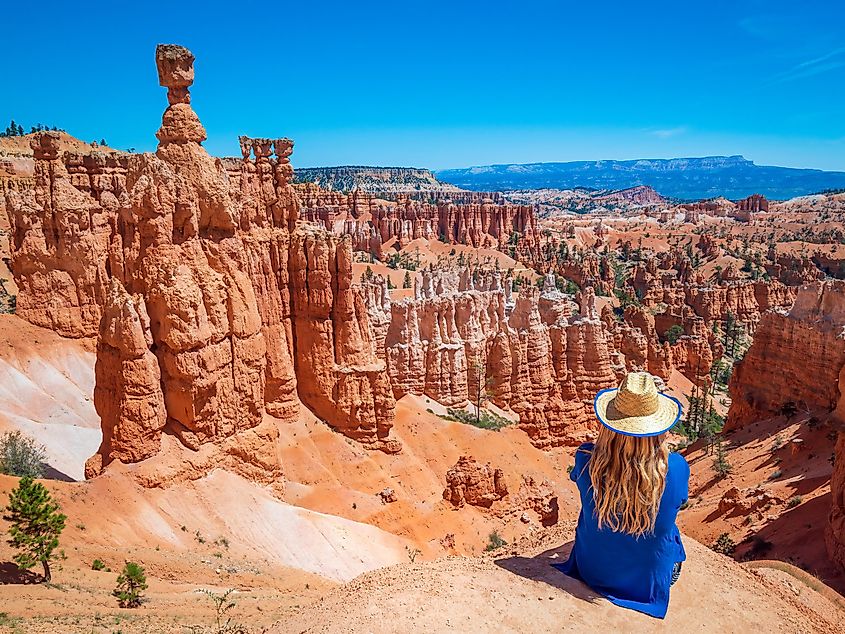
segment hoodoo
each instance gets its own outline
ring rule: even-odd
[[[169,105],[163,115],[157,152],[92,163],[90,172],[71,179],[66,164],[76,157],[59,155],[57,133],[44,132],[34,137],[36,184],[31,196],[10,193],[13,232],[12,263],[20,288],[19,315],[71,337],[98,334],[95,403],[102,420],[103,440],[97,454],[88,461],[86,474],[93,477],[112,461],[137,462],[158,453],[164,433],[195,451],[208,444],[218,447],[224,464],[262,480],[276,480],[282,473],[274,443],[277,431],[265,414],[293,421],[302,403],[337,430],[373,448],[396,452],[399,443],[388,438],[393,419],[394,397],[373,344],[361,290],[351,286],[351,247],[348,239],[339,239],[311,226],[298,225],[299,202],[290,186],[292,141],[242,138],[243,161],[233,178],[201,145],[207,135],[190,103],[194,55],[182,46],[162,45],[155,50],[160,84],[167,88]]]

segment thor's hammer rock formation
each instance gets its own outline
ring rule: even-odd
[[[277,424],[296,419],[303,403],[332,427],[372,448],[395,452],[401,447],[388,437],[394,416],[394,400],[382,361],[377,357],[362,296],[352,286],[350,241],[298,223],[299,203],[290,185],[292,141],[241,137],[242,161],[234,176],[201,146],[207,135],[190,103],[194,56],[182,46],[160,45],[155,52],[160,84],[167,88],[169,106],[163,114],[156,153],[123,157],[113,165],[95,165],[75,181],[68,169],[75,157],[59,155],[54,132],[35,136],[36,186],[31,196],[10,195],[13,231],[12,264],[20,288],[19,311],[24,318],[72,337],[97,336],[95,406],[102,419],[103,443],[86,465],[86,474],[93,477],[114,460],[133,464],[158,454],[165,433],[195,452],[213,445],[215,461],[259,480],[275,481],[282,475],[276,448]]]

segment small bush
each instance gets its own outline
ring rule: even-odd
[[[412,549],[406,545],[405,548],[410,562],[413,564],[417,556],[421,554],[421,551],[417,548]]]
[[[802,496],[796,495],[788,500],[785,506],[789,509],[793,508],[801,504],[803,500]]]
[[[215,607],[215,617],[216,623],[212,630],[212,634],[244,634],[248,631],[245,627],[233,622],[229,613],[236,605],[235,601],[229,598],[231,594],[236,591],[233,587],[222,594],[218,595],[208,590],[204,589],[200,591],[209,598],[213,603]]]
[[[508,543],[498,534],[495,530],[489,534],[488,539],[488,543],[485,548],[485,551],[489,552],[494,551],[506,545]]]
[[[127,562],[117,580],[117,585],[112,594],[117,597],[120,607],[130,608],[140,606],[143,599],[143,591],[147,589],[145,573],[144,568],[138,564],[133,562]]]
[[[46,451],[43,445],[37,444],[34,439],[26,436],[18,431],[4,433],[0,438],[0,473],[21,477],[39,478],[43,476],[46,457]]]
[[[673,345],[677,342],[684,333],[683,327],[677,324],[672,326],[664,333],[664,337],[666,341]]]
[[[780,414],[786,416],[787,420],[789,419],[797,413],[798,409],[797,405],[794,402],[790,401],[784,403],[780,408]]]
[[[731,555],[734,551],[736,547],[736,543],[731,539],[728,533],[721,533],[716,541],[711,547],[713,551],[726,555]]]
[[[482,429],[486,429],[496,431],[513,424],[513,422],[488,410],[482,409],[479,416],[474,413],[462,409],[448,408],[446,416],[440,416],[446,420],[458,422],[475,426]]]
[[[11,617],[5,612],[0,612],[0,626],[4,626],[14,628],[12,632],[16,633],[21,631],[16,627],[20,619],[19,618]]]
[[[767,478],[770,480],[774,480],[779,478],[783,475],[782,470],[779,469],[775,471]]]
[[[107,568],[105,564],[102,560],[98,559],[95,559],[92,563],[92,570],[97,571],[103,571],[107,570]]]
[[[758,558],[767,554],[773,548],[773,543],[758,535],[755,535],[752,539],[752,546],[747,554],[747,558]]]

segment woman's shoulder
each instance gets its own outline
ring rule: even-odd
[[[668,459],[668,468],[670,473],[674,474],[678,477],[684,477],[688,478],[690,473],[690,468],[685,458],[680,453],[674,452],[670,452]]]
[[[585,442],[580,445],[577,449],[575,455],[575,461],[586,461],[591,457],[594,446],[594,442]]]

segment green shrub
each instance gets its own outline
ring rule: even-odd
[[[0,472],[19,477],[39,478],[43,476],[46,457],[46,451],[44,447],[36,443],[34,439],[24,435],[18,430],[0,435]]]
[[[495,530],[489,534],[488,538],[488,542],[484,550],[488,552],[494,551],[506,545],[508,543],[498,534]]]
[[[212,601],[215,607],[215,617],[216,623],[211,629],[212,634],[246,634],[247,630],[245,627],[233,622],[229,613],[236,605],[235,601],[229,598],[231,594],[236,591],[233,587],[222,594],[218,595],[208,590],[204,589],[200,591]]]
[[[458,422],[475,426],[479,428],[496,431],[513,424],[513,422],[488,410],[482,409],[479,416],[474,413],[461,409],[451,408],[447,408],[447,415],[440,417],[448,420]]]
[[[781,477],[783,474],[782,475],[782,470],[779,469],[775,471],[767,478],[770,480],[774,480]]]
[[[117,580],[117,585],[112,594],[117,598],[120,607],[130,608],[140,606],[143,599],[143,591],[147,589],[145,573],[144,568],[138,564],[133,562],[127,562]]]
[[[726,555],[731,555],[734,551],[736,547],[736,543],[731,539],[728,533],[721,533],[716,541],[711,547],[713,551]]]
[[[91,565],[92,570],[97,571],[103,571],[107,570],[107,568],[105,564],[102,560],[98,559],[95,559],[92,563],[92,567]]]
[[[410,563],[414,563],[417,556],[421,555],[421,551],[417,548],[410,548],[407,544],[405,547]]]
[[[674,345],[684,333],[683,327],[677,324],[670,327],[664,334],[665,338],[670,344]]]
[[[803,500],[802,496],[796,495],[788,500],[785,506],[789,509],[793,508],[801,504]]]

